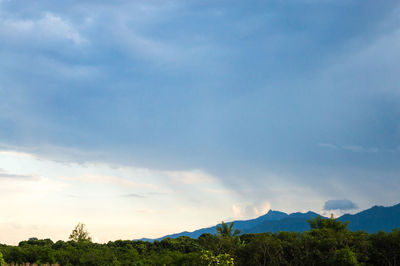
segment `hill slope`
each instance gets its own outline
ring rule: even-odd
[[[239,230],[243,233],[257,233],[268,232],[289,231],[302,232],[310,229],[309,225],[307,221],[308,220],[320,215],[310,211],[306,213],[302,213],[298,212],[290,214],[287,214],[283,212],[270,210],[269,212],[255,219],[247,220],[234,221],[234,228]],[[395,228],[400,228],[400,203],[391,207],[375,206],[371,208],[352,215],[350,214],[346,214],[338,218],[339,221],[350,221],[348,228],[353,231],[364,230],[370,233],[376,232],[380,230],[388,232]],[[184,232],[168,235],[154,240],[161,240],[167,238],[176,238],[182,236],[188,236],[192,238],[197,238],[202,234],[207,233],[214,234],[218,225],[210,227],[204,228],[190,232]],[[143,238],[144,241],[152,241],[152,240]]]
[[[400,228],[400,204],[398,204],[390,207],[376,206],[353,215],[346,214],[337,219],[343,221],[349,221],[350,223],[348,227],[351,230],[355,231],[360,230],[364,230],[370,233],[376,232],[380,230],[388,232],[395,228]]]
[[[244,231],[251,228],[252,227],[256,226],[262,222],[267,221],[277,221],[282,219],[288,216],[289,215],[283,212],[275,211],[270,210],[268,213],[257,218],[249,220],[244,220],[234,221],[234,228],[239,230]],[[190,232],[186,231],[179,233],[168,235],[154,240],[161,240],[167,238],[176,238],[182,236],[188,236],[192,238],[197,238],[201,235],[205,233],[215,234],[216,228],[219,224],[218,225],[210,227],[204,228]],[[148,239],[142,239],[140,240],[148,241]]]

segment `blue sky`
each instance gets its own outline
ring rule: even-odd
[[[0,240],[14,242],[41,232],[48,238],[65,238],[78,221],[86,222],[100,240],[154,236],[209,225],[221,220],[252,218],[270,208],[289,212],[311,210],[324,213],[324,203],[350,201],[361,210],[375,204],[390,205],[400,201],[396,188],[400,185],[400,91],[399,85],[400,36],[399,1],[315,1],[311,0],[267,1],[81,1],[24,1],[0,0],[0,181],[6,191],[15,191],[2,204],[10,209],[0,231],[10,232],[11,228],[23,233]],[[70,210],[60,217],[59,227],[38,220],[14,225],[27,215],[36,186],[47,187],[34,208],[39,214],[52,213],[58,207],[45,204],[47,197],[57,198],[57,204],[72,204]],[[118,220],[125,219],[125,227],[112,222],[99,223],[99,203]],[[25,203],[9,203],[19,194],[30,195]],[[156,232],[145,223],[149,220],[160,229]],[[169,220],[163,228],[158,222],[162,217]],[[102,236],[105,227],[112,233]],[[86,211],[76,211],[87,203]],[[172,217],[161,213],[165,209]],[[169,201],[168,207],[159,205]]]

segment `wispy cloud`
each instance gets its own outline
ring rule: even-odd
[[[358,145],[343,145],[339,146],[334,144],[328,143],[318,143],[318,146],[322,148],[332,149],[333,150],[337,150],[341,149],[342,150],[360,153],[374,153],[379,152],[379,149],[375,147],[366,147]]]
[[[206,183],[215,182],[216,178],[199,170],[195,170],[191,171],[167,171],[166,174],[172,177],[172,179],[174,182],[193,185],[196,184]]]
[[[38,178],[32,175],[19,174],[15,174],[4,172],[1,168],[0,171],[0,179],[18,179],[33,180]]]
[[[100,175],[91,174],[87,174],[85,175],[73,177],[63,177],[62,179],[66,181],[69,181],[80,182],[97,184],[106,185],[113,185],[125,187],[136,188],[148,188],[155,189],[159,188],[156,185],[147,183],[138,183],[128,179],[116,176]]]
[[[154,212],[154,210],[147,208],[143,208],[141,209],[137,209],[135,210],[137,213],[150,214]]]
[[[139,194],[133,193],[129,193],[131,194],[125,194],[121,195],[122,197],[131,198],[145,198],[146,196]]]
[[[330,143],[318,143],[318,147],[319,146],[323,148],[334,149],[338,149],[338,146]]]
[[[35,179],[35,177],[34,176],[24,175],[12,174],[4,173],[0,173],[0,178],[17,179]]]
[[[6,18],[0,19],[0,36],[11,38],[15,38],[20,40],[27,39],[34,39],[39,40],[39,38],[43,38],[47,40],[68,40],[73,42],[74,44],[79,45],[87,43],[86,39],[82,37],[78,30],[72,25],[57,15],[47,12],[40,18],[35,20],[31,19],[24,19]]]
[[[379,151],[379,149],[377,148],[366,148],[362,146],[356,145],[346,145],[341,147],[345,150],[348,150],[353,152],[370,153],[375,153]]]

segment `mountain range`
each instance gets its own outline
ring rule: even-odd
[[[318,216],[324,217],[316,213],[311,211],[304,213],[299,212],[288,214],[283,212],[270,210],[265,214],[255,219],[234,221],[234,228],[240,230],[242,234],[253,233],[288,231],[301,232],[309,230],[310,227],[307,221]],[[388,232],[395,228],[400,228],[400,204],[388,207],[376,206],[355,214],[346,214],[338,218],[339,221],[345,222],[349,222],[348,228],[353,231],[362,230],[372,233],[382,230],[383,231]],[[153,239],[143,238],[138,240],[147,241],[161,240],[167,238],[176,238],[182,236],[188,236],[192,238],[196,238],[205,233],[215,234],[217,225],[214,226],[200,229],[190,232],[187,231],[179,233],[164,236],[157,239]]]

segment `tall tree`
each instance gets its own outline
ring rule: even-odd
[[[227,239],[231,239],[239,235],[240,234],[240,230],[236,229],[233,232],[233,227],[234,223],[232,221],[228,226],[228,224],[222,221],[220,226],[219,224],[216,229],[217,236],[218,236],[221,238]]]
[[[76,242],[86,242],[84,241],[90,242],[91,240],[91,238],[86,228],[86,225],[82,223],[78,223],[78,224],[74,229],[71,234],[70,233],[69,239]]]

